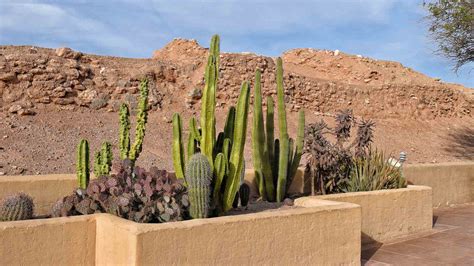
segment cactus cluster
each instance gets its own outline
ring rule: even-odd
[[[255,175],[257,179],[259,192],[261,197],[269,201],[275,201],[280,202],[285,198],[287,190],[291,183],[297,171],[303,151],[304,133],[304,127],[305,119],[303,110],[299,111],[298,118],[298,131],[296,141],[289,137],[287,129],[287,122],[284,96],[282,59],[278,57],[277,62],[277,97],[278,123],[280,135],[280,139],[274,139],[274,104],[273,100],[269,95],[267,99],[266,124],[264,128],[264,123],[262,107],[261,82],[261,74],[259,70],[256,71],[255,84],[254,109],[252,136],[253,159],[255,171]]]
[[[184,178],[186,172],[186,156],[189,161],[193,154],[200,152],[206,157],[212,172],[211,202],[210,206],[214,213],[221,213],[230,210],[240,186],[240,176],[244,168],[243,152],[245,144],[250,93],[250,88],[248,82],[243,82],[238,100],[237,107],[230,107],[223,132],[216,134],[216,122],[215,113],[219,66],[219,38],[216,34],[211,41],[210,52],[205,72],[205,86],[203,91],[200,122],[200,128],[198,128],[196,120],[192,117],[189,123],[189,135],[187,140],[186,151],[182,135],[182,124],[180,114],[175,114],[173,118],[173,165],[178,178]],[[191,206],[195,204],[201,204],[191,202]]]
[[[19,193],[14,195],[6,197],[2,202],[0,209],[0,221],[11,221],[24,220],[33,218],[34,210],[34,204],[32,198],[26,194],[22,193]]]
[[[135,138],[133,143],[131,146],[130,137],[130,112],[128,107],[125,103],[121,105],[119,113],[120,118],[119,141],[120,157],[122,160],[129,159],[133,162],[137,160],[142,150],[143,141],[145,134],[146,125],[147,121],[148,101],[148,96],[149,92],[148,85],[148,80],[146,79],[140,82],[140,98],[137,109],[137,121],[135,131]]]

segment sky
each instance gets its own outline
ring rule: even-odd
[[[225,52],[250,52],[270,56],[277,56],[287,50],[295,48],[310,48],[336,50],[351,54],[358,54],[377,59],[396,61],[415,70],[447,82],[457,83],[474,88],[474,64],[465,67],[456,74],[452,70],[453,63],[435,53],[437,44],[430,38],[427,29],[426,13],[422,5],[423,0],[244,0],[197,1],[163,0],[31,0],[0,0],[0,45],[31,45],[54,48],[67,47],[87,53],[139,58],[150,58],[154,50],[161,48],[174,38],[196,39],[202,46],[207,46],[212,35],[218,33],[221,37],[221,50]]]

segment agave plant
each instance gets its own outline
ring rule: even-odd
[[[383,152],[376,150],[369,149],[368,156],[355,158],[353,164],[348,181],[344,189],[345,192],[368,191],[387,189],[392,189],[403,188],[407,186],[407,180],[403,177],[401,169],[394,164],[390,163],[385,156]]]

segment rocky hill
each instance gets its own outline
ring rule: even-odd
[[[194,40],[175,39],[163,48],[156,51],[151,59],[134,59],[84,54],[67,48],[50,49],[27,46],[0,46],[0,107],[3,112],[33,115],[47,105],[56,105],[62,109],[73,110],[81,106],[97,110],[116,111],[123,100],[136,106],[139,80],[147,76],[151,83],[150,103],[153,109],[182,110],[195,110],[204,83],[203,75],[207,51]],[[471,117],[474,109],[473,91],[458,85],[444,83],[407,68],[398,63],[345,54],[337,51],[306,49],[295,49],[283,53],[285,74],[286,100],[292,111],[304,108],[315,113],[330,114],[342,108],[352,108],[355,114],[375,118],[414,118],[433,119],[439,117]],[[256,68],[261,69],[263,92],[266,96],[275,94],[275,65],[274,58],[245,53],[223,53],[221,57],[219,88],[217,96],[220,107],[227,109],[226,105],[236,102],[242,80],[252,80]]]

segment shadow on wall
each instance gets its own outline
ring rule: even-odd
[[[445,145],[444,150],[458,158],[463,159],[474,160],[474,128],[462,127],[462,128],[454,130],[454,132],[449,133],[445,138],[447,142]]]

